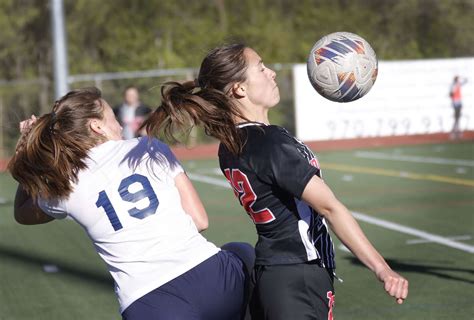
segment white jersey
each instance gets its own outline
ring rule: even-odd
[[[73,184],[73,191],[67,200],[55,201],[38,200],[38,204],[47,214],[59,219],[69,216],[80,224],[91,238],[100,257],[105,261],[115,282],[121,313],[134,301],[153,290],[186,272],[221,250],[208,241],[199,233],[190,216],[185,213],[182,207],[179,193],[173,179],[184,171],[167,145],[155,139],[140,138],[120,141],[109,141],[89,150],[88,169],[78,172],[78,184]]]

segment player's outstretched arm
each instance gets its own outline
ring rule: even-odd
[[[397,303],[401,304],[408,295],[408,281],[391,269],[383,258],[372,245],[367,238],[354,218],[348,210],[334,195],[328,186],[318,177],[314,176],[307,184],[302,195],[302,199],[308,203],[318,212],[326,218],[331,228],[337,236],[351,251],[358,259],[374,272],[378,279],[384,283],[384,289],[388,294],[396,299]]]
[[[207,213],[194,187],[189,179],[185,173],[179,173],[175,178],[175,183],[180,195],[183,208],[186,213],[191,216],[199,232],[206,230],[208,227],[208,218]]]
[[[21,224],[28,225],[43,224],[54,220],[54,218],[46,214],[38,207],[30,196],[25,192],[23,188],[19,184],[16,194],[14,202],[14,216],[16,221]]]
[[[15,219],[18,223],[28,225],[41,224],[49,222],[55,219],[54,218],[46,214],[38,207],[30,196],[24,190],[21,185],[19,185],[15,196],[14,205],[14,215]],[[28,133],[32,126],[37,120],[36,116],[33,115],[28,119],[20,122],[19,127],[21,135],[19,141]],[[17,146],[17,148],[22,146]]]

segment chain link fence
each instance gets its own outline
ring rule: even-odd
[[[53,82],[49,79],[43,78],[41,79],[6,81],[0,81],[0,158],[8,158],[14,151],[15,145],[19,135],[18,124],[21,120],[28,118],[32,114],[39,115],[49,112],[53,104],[54,97],[53,92]],[[101,89],[103,96],[112,107],[122,103],[123,91],[127,86],[134,85],[139,89],[142,102],[153,109],[160,105],[160,90],[163,83],[174,80],[178,81],[191,80],[197,77],[198,69],[188,68],[181,69],[161,69],[142,71],[72,75],[68,79],[70,89],[94,86]],[[270,121],[274,124],[282,125],[291,132],[295,133],[292,68],[292,64],[276,64],[269,67],[277,72],[277,81],[279,85],[281,99],[279,105],[270,112]],[[199,127],[190,132],[188,141],[189,145],[214,142],[213,138],[207,137]]]

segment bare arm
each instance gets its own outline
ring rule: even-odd
[[[383,258],[372,245],[367,238],[356,221],[348,210],[334,195],[327,185],[315,175],[306,186],[302,195],[302,199],[308,203],[323,216],[328,222],[331,228],[337,236],[351,251],[358,259],[374,272],[377,278],[384,283],[384,287],[387,293],[396,298],[397,303],[401,304],[408,294],[408,281],[391,269]]]
[[[199,232],[206,230],[208,227],[208,217],[205,209],[196,191],[191,182],[185,173],[179,173],[175,178],[175,183],[180,195],[182,205],[186,213],[191,216]]]
[[[27,225],[44,224],[55,219],[45,213],[35,204],[33,200],[23,189],[19,184],[16,194],[14,204],[14,216],[16,221],[21,224]]]

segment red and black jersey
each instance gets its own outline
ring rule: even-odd
[[[262,265],[289,264],[320,260],[322,266],[331,269],[335,268],[333,244],[324,220],[320,215],[301,199],[304,189],[311,178],[315,175],[321,176],[318,161],[310,149],[294,137],[285,129],[278,126],[251,122],[239,124],[243,138],[246,142],[242,152],[238,157],[229,152],[225,146],[221,144],[219,148],[219,158],[221,170],[229,181],[238,199],[254,222],[258,233],[258,240],[256,246],[256,265]]]

